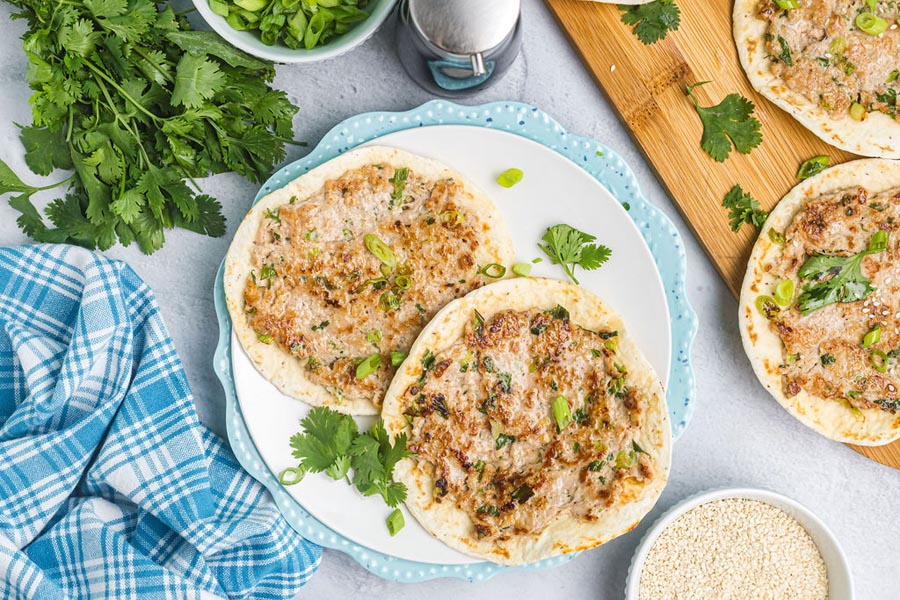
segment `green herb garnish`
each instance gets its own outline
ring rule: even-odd
[[[405,352],[399,351],[395,351],[390,353],[390,362],[393,367],[398,367],[406,358],[408,354]]]
[[[648,3],[637,5],[618,5],[619,9],[625,11],[621,18],[622,22],[627,25],[633,26],[633,32],[643,44],[652,44],[665,38],[668,32],[678,30],[680,23],[680,10],[673,0],[654,0]],[[602,156],[602,152],[597,154]]]
[[[820,361],[823,366],[828,366],[832,365],[836,363],[836,357],[829,353],[825,353],[820,356]]]
[[[693,102],[703,125],[703,132],[700,145],[706,153],[718,162],[723,162],[729,155],[733,146],[739,153],[748,154],[762,142],[761,122],[751,115],[756,108],[751,101],[736,93],[728,94],[717,106],[701,107],[693,92],[695,88],[711,82],[704,81],[687,86],[687,93]]]
[[[814,281],[805,287],[797,300],[797,308],[805,315],[823,307],[836,303],[849,303],[864,299],[874,291],[871,281],[862,273],[862,262],[865,256],[882,252],[887,248],[889,233],[880,229],[870,240],[865,251],[849,257],[823,255],[817,254],[812,256],[800,267],[798,274],[801,279]]]
[[[600,267],[610,258],[612,251],[604,245],[590,243],[596,240],[595,236],[586,233],[565,224],[559,224],[548,228],[546,232],[541,238],[544,243],[538,245],[547,255],[553,264],[560,264],[568,275],[576,284],[580,283],[574,274],[574,267],[577,265],[586,270],[594,270]]]
[[[499,185],[506,188],[511,188],[522,180],[524,172],[516,168],[510,168],[499,175],[496,180]]]
[[[397,261],[390,247],[377,236],[373,234],[367,234],[364,238],[364,243],[368,251],[381,261],[382,264],[392,269],[396,267]]]
[[[342,479],[353,469],[352,482],[364,496],[380,494],[389,507],[395,507],[405,500],[407,492],[406,487],[392,479],[394,467],[399,460],[412,454],[406,450],[406,434],[402,433],[395,437],[393,445],[381,421],[374,424],[369,431],[360,434],[353,418],[326,407],[315,407],[301,421],[302,430],[290,438],[293,456],[301,461],[300,467],[309,472],[324,472],[334,479]]]
[[[722,203],[723,207],[729,209],[729,226],[733,232],[737,232],[744,223],[750,224],[760,229],[768,217],[768,212],[760,208],[760,204],[748,193],[744,193],[740,185],[735,185],[725,196]]]
[[[505,266],[497,263],[490,263],[485,265],[477,270],[477,274],[485,276],[490,278],[497,279],[504,277],[506,274],[507,270]]]

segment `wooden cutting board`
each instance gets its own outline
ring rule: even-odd
[[[621,12],[615,5],[573,0],[546,0],[577,50],[675,201],[694,233],[734,295],[738,295],[755,234],[748,225],[737,234],[730,232],[726,210],[721,207],[722,198],[737,182],[768,210],[797,182],[795,175],[800,162],[819,154],[830,154],[833,164],[856,158],[821,141],[751,88],[740,65],[731,30],[732,2],[725,0],[675,0],[681,10],[681,28],[654,45],[644,46],[620,20]],[[712,79],[713,83],[694,90],[702,106],[716,104],[729,93],[737,92],[754,101],[763,132],[763,143],[748,156],[733,152],[724,164],[713,161],[699,146],[703,127],[685,91],[685,84]],[[876,461],[900,469],[900,441],[881,447],[850,447]]]

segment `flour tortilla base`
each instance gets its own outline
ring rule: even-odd
[[[752,251],[740,295],[739,318],[744,348],[759,380],[770,394],[791,414],[807,426],[830,439],[858,445],[873,446],[886,444],[900,437],[900,416],[878,408],[860,409],[863,418],[837,400],[818,397],[801,390],[799,394],[789,398],[784,394],[781,373],[778,366],[783,363],[783,344],[779,335],[769,326],[769,322],[755,307],[756,298],[761,294],[768,294],[778,280],[766,268],[780,256],[781,247],[770,240],[768,231],[773,230],[783,233],[805,202],[833,191],[860,186],[874,193],[900,186],[900,164],[893,161],[876,159],[864,159],[838,165],[800,183],[787,194],[770,214]]]
[[[267,210],[288,204],[292,196],[302,203],[318,192],[328,180],[336,179],[346,172],[366,165],[383,164],[404,167],[430,180],[452,178],[461,183],[471,197],[460,196],[458,203],[463,210],[475,215],[484,225],[485,241],[475,253],[476,264],[498,263],[509,267],[515,258],[511,237],[494,203],[461,175],[436,161],[390,147],[373,146],[350,151],[317,167],[264,197],[251,208],[238,228],[225,259],[224,284],[227,304],[236,336],[257,370],[284,394],[316,406],[328,406],[348,414],[373,415],[379,412],[375,399],[340,399],[325,388],[307,378],[304,361],[298,360],[276,344],[266,344],[259,341],[244,312],[243,292],[251,270],[251,250]]]
[[[671,433],[664,393],[656,373],[631,340],[621,320],[596,297],[575,285],[550,279],[520,278],[491,284],[450,303],[427,325],[413,346],[407,359],[399,369],[386,395],[382,415],[387,430],[393,435],[401,433],[407,427],[400,401],[402,394],[421,374],[421,360],[427,349],[438,354],[461,336],[475,309],[488,319],[501,310],[551,309],[558,304],[568,308],[572,322],[590,329],[619,331],[617,355],[628,371],[630,384],[643,389],[649,400],[643,423],[635,438],[654,460],[655,478],[645,483],[632,482],[626,486],[618,504],[602,512],[599,521],[589,522],[569,516],[560,516],[539,534],[526,535],[504,542],[485,542],[474,537],[472,521],[466,513],[449,502],[435,503],[430,469],[415,462],[414,458],[406,458],[395,467],[394,479],[407,485],[409,495],[405,505],[426,530],[451,547],[469,555],[506,565],[522,565],[557,555],[585,550],[604,543],[633,529],[654,505],[666,484],[671,462]]]
[[[864,156],[887,158],[900,158],[900,122],[881,112],[869,112],[863,121],[855,121],[847,115],[840,119],[835,119],[825,110],[802,95],[788,88],[783,79],[774,76],[770,69],[771,60],[766,56],[764,37],[768,23],[755,15],[760,0],[735,0],[733,19],[733,32],[741,63],[751,84],[757,91],[794,117],[798,122],[824,141],[841,149]]]

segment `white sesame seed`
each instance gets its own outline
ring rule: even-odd
[[[613,63],[610,67],[610,72],[614,72],[616,69],[616,65],[614,64]]]
[[[817,547],[809,535],[797,521],[778,508],[763,502],[748,499],[730,498],[704,504],[680,516],[660,534],[647,556],[641,572],[639,590],[639,600],[662,600],[688,598],[695,600],[718,600],[726,597],[732,600],[756,600],[760,598],[801,598],[811,600],[825,600],[828,596],[827,568]]]

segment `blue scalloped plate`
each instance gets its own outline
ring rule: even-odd
[[[470,107],[442,101],[432,101],[405,113],[369,113],[350,118],[333,128],[311,153],[277,172],[259,191],[256,200],[327,160],[378,137],[413,128],[437,125],[463,125],[493,128],[521,136],[547,147],[577,164],[607,189],[626,209],[649,247],[661,277],[669,310],[672,345],[667,391],[673,434],[676,440],[691,419],[695,391],[689,350],[697,329],[696,316],[688,303],[684,289],[686,262],[682,238],[667,217],[642,196],[633,173],[616,153],[595,141],[570,134],[544,112],[523,103],[502,102]],[[293,527],[311,541],[347,553],[372,573],[394,581],[411,582],[441,577],[454,577],[475,581],[484,580],[501,571],[514,569],[487,562],[439,565],[402,559],[369,549],[342,536],[313,517],[282,487],[262,459],[251,438],[236,396],[231,359],[232,326],[226,307],[220,267],[215,284],[215,304],[220,326],[220,334],[214,361],[214,368],[226,391],[227,429],[232,448],[244,468],[270,490],[284,516]],[[565,563],[575,555],[563,555],[528,565],[518,569],[542,569]]]

